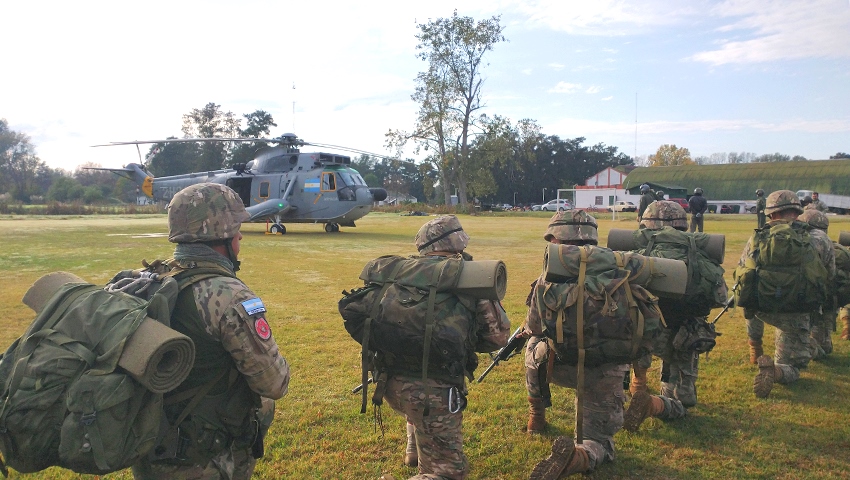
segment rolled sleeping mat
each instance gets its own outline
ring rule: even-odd
[[[128,338],[118,364],[140,383],[154,393],[164,393],[177,387],[188,375],[194,363],[194,344],[190,338],[150,318],[145,318],[135,332]],[[84,279],[67,272],[54,272],[43,276],[32,285],[21,300],[38,314],[55,294],[67,283],[80,283],[89,284]]]
[[[588,270],[590,274],[596,274],[601,272],[594,272],[594,263],[598,262],[602,269],[610,269],[612,265],[616,265],[616,254],[623,257],[624,268],[630,272],[629,281],[642,286],[657,296],[667,298],[681,298],[686,291],[688,278],[687,266],[683,261],[653,257],[649,257],[629,252],[616,252],[601,248],[595,248],[588,259]],[[578,252],[579,247],[568,245],[548,244],[544,261],[544,273],[546,281],[555,282],[576,281],[579,273],[580,263]]]
[[[611,229],[608,234],[607,248],[617,251],[630,251],[636,249],[634,238],[634,234],[635,230],[621,229]],[[721,234],[705,234],[709,237],[705,250],[709,257],[721,264],[722,264],[725,258],[725,235]]]
[[[850,246],[850,232],[843,231],[839,233],[839,239],[838,243],[843,246]]]
[[[47,274],[38,279],[27,291],[23,297],[22,302],[33,310],[38,314],[46,306],[48,302],[60,289],[64,285],[68,283],[88,283],[83,279],[71,273],[59,271]]]
[[[476,298],[494,300],[502,300],[505,296],[507,284],[507,273],[505,263],[499,260],[487,260],[483,261],[464,261],[462,269],[459,276],[457,285],[454,290]]]
[[[189,374],[194,363],[195,349],[192,340],[188,337],[151,318],[145,318],[135,332],[129,337],[117,364],[128,372],[131,376],[153,393],[164,393],[174,389],[182,383]]]

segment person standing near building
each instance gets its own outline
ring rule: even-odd
[[[174,258],[161,264],[164,271],[180,270],[189,272],[196,268],[221,271],[221,275],[198,281],[180,292],[171,319],[171,328],[188,336],[195,345],[194,364],[188,377],[181,385],[164,395],[165,417],[172,426],[150,456],[131,467],[135,479],[247,479],[251,477],[256,461],[263,454],[263,437],[273,417],[274,399],[282,398],[288,392],[289,368],[273,337],[263,301],[234,275],[239,268],[240,225],[250,217],[237,193],[222,184],[202,183],[187,187],[175,194],[168,206],[169,241],[176,243]]]
[[[811,198],[811,203],[804,208],[809,209],[815,209],[819,211],[824,213],[828,212],[828,207],[823,201],[819,199],[819,192],[813,192]]]
[[[649,184],[642,184],[640,187],[641,196],[640,200],[637,214],[637,218],[638,222],[640,222],[644,212],[649,205],[656,200],[654,193],[651,190]]]
[[[688,201],[688,205],[692,216],[691,217],[690,232],[694,232],[696,231],[703,232],[704,226],[704,215],[708,207],[707,201],[704,197],[702,188],[696,187],[694,193]]]
[[[758,228],[760,229],[764,227],[766,222],[765,208],[766,206],[766,200],[764,197],[764,190],[759,188],[755,192],[757,196],[756,211]]]

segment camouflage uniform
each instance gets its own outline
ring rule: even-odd
[[[801,368],[806,368],[812,357],[812,349],[810,337],[811,327],[811,313],[785,313],[749,312],[745,311],[748,337],[751,343],[755,342],[761,345],[764,333],[764,324],[768,323],[775,326],[775,355],[773,360],[768,357],[759,357],[760,370],[768,369],[770,364],[778,374],[770,380],[782,384],[794,383],[799,377]],[[810,232],[811,243],[827,270],[830,279],[834,277],[835,271],[834,253],[832,243],[825,233],[813,228]],[[770,194],[767,199],[766,213],[770,215],[790,208],[799,214],[803,212],[799,198],[792,191],[780,190]],[[751,237],[746,244],[738,264],[743,266],[753,248],[753,238]],[[791,223],[795,220],[776,219],[765,224],[767,228],[782,223]],[[766,359],[770,363],[762,365],[762,359]],[[756,384],[760,381],[757,375]]]
[[[822,307],[821,311],[812,311],[811,324],[811,343],[810,348],[813,360],[832,353],[833,347],[831,333],[835,328],[835,322],[837,314],[837,307],[835,299],[835,277],[834,272],[827,285],[833,289],[829,296],[831,301]],[[808,209],[798,217],[799,221],[805,222],[817,229],[818,237],[821,237],[820,233],[826,235],[829,225],[829,220],[822,212],[816,209]],[[833,248],[833,260],[835,256],[836,243],[829,241]]]
[[[622,428],[625,397],[622,386],[624,375],[629,369],[629,364],[604,364],[597,367],[584,368],[585,381],[583,411],[576,413],[576,419],[581,413],[583,429],[583,443],[575,448],[587,452],[588,469],[593,471],[599,464],[615,460],[614,434]],[[530,400],[536,398],[545,398],[545,403],[551,406],[548,396],[548,382],[569,388],[577,388],[577,366],[559,363],[546,338],[543,319],[535,302],[531,301],[536,281],[526,303],[529,307],[524,330],[525,335],[530,337],[525,351],[526,386]],[[596,220],[581,210],[558,212],[553,216],[544,238],[548,241],[555,239],[565,242],[597,244]]]
[[[462,375],[456,382],[451,382],[437,374],[432,376],[430,372],[427,382],[422,382],[421,373],[398,371],[388,376],[384,400],[396,411],[406,417],[408,423],[414,426],[415,443],[418,451],[419,474],[410,478],[415,480],[438,479],[465,479],[470,469],[463,451],[462,421],[466,398],[465,380]],[[463,252],[470,240],[454,215],[439,217],[426,223],[415,236],[415,243],[421,255],[450,256]],[[475,351],[486,352],[497,350],[507,343],[510,333],[510,323],[501,305],[497,301],[477,300],[475,312],[470,313],[477,325],[478,336]],[[430,413],[424,416],[426,404]],[[388,474],[382,478],[394,478]],[[472,258],[464,254],[466,259]]]
[[[822,200],[813,198],[811,203],[804,208],[807,209],[814,209],[824,213],[828,212],[828,207]]]
[[[272,335],[262,301],[243,283],[234,276],[236,258],[231,246],[227,246],[228,258],[212,248],[210,244],[228,243],[239,234],[239,225],[249,217],[238,195],[227,187],[216,184],[199,184],[188,187],[175,195],[169,206],[170,241],[178,243],[174,259],[166,262],[161,268],[191,271],[196,268],[221,270],[222,275],[198,281],[179,294],[170,327],[192,338],[196,349],[195,363],[187,379],[174,390],[165,395],[165,413],[170,423],[175,423],[200,389],[208,388],[207,392],[180,424],[180,428],[171,429],[160,445],[167,453],[146,459],[133,466],[134,477],[148,479],[249,479],[257,460],[262,454],[262,438],[273,420],[274,400],[283,397],[288,391],[289,369]],[[226,419],[218,412],[227,412]],[[168,445],[174,446],[169,454]]]
[[[757,224],[759,229],[763,228],[766,222],[765,207],[766,209],[766,201],[763,190],[759,189],[756,192],[757,197],[756,210],[757,220]]]

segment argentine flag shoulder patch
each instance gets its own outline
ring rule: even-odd
[[[260,298],[254,298],[241,302],[241,304],[246,311],[248,315],[255,315],[259,313],[266,312],[264,305]]]

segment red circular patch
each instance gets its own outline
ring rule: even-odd
[[[257,334],[261,339],[266,340],[271,337],[271,329],[269,323],[262,317],[255,320],[255,330]]]

